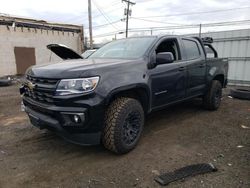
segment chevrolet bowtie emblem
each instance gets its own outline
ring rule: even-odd
[[[33,82],[29,82],[28,81],[27,86],[32,92],[33,90],[36,86],[36,84],[31,83]]]

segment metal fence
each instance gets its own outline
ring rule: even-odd
[[[240,30],[222,31],[216,32],[202,33],[201,36],[203,37],[210,36],[208,37],[213,37],[214,41],[213,45],[218,52],[218,56],[228,58],[229,62],[229,72],[228,74],[229,84],[236,85],[245,85],[250,86],[250,29],[244,29]]]

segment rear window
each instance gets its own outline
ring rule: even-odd
[[[186,53],[186,60],[190,60],[199,58],[200,56],[200,51],[198,45],[195,41],[184,39],[182,39]]]

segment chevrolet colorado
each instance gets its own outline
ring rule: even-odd
[[[223,87],[227,86],[228,59],[218,58],[216,50],[211,46],[212,38],[201,39],[197,37],[167,36],[146,36],[144,37],[135,37],[113,41],[107,44],[85,59],[72,50],[63,45],[51,44],[46,47],[65,60],[59,63],[30,67],[26,72],[26,76],[20,89],[25,110],[32,124],[42,129],[46,128],[55,132],[62,137],[74,143],[85,145],[90,145],[102,143],[107,149],[119,154],[127,153],[136,146],[142,133],[146,114],[173,104],[196,97],[202,97],[205,109],[216,110],[220,105]]]

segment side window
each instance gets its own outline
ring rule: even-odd
[[[206,55],[207,58],[217,58],[218,56],[217,52],[211,44],[205,44],[207,43],[204,44]]]
[[[183,39],[182,39],[184,47],[186,52],[186,57],[187,55],[186,59],[189,60],[195,59],[199,58],[201,54],[200,53],[199,47],[198,46],[196,42],[191,40]]]
[[[166,52],[171,52],[173,54],[175,62],[176,60],[180,60],[179,49],[177,45],[177,44],[176,40],[170,39],[166,39],[168,40],[165,40],[159,44],[155,51],[156,53],[157,55],[157,53]]]
[[[215,55],[211,48],[208,47],[210,46],[204,46],[205,48],[205,50],[207,58],[215,58]]]

